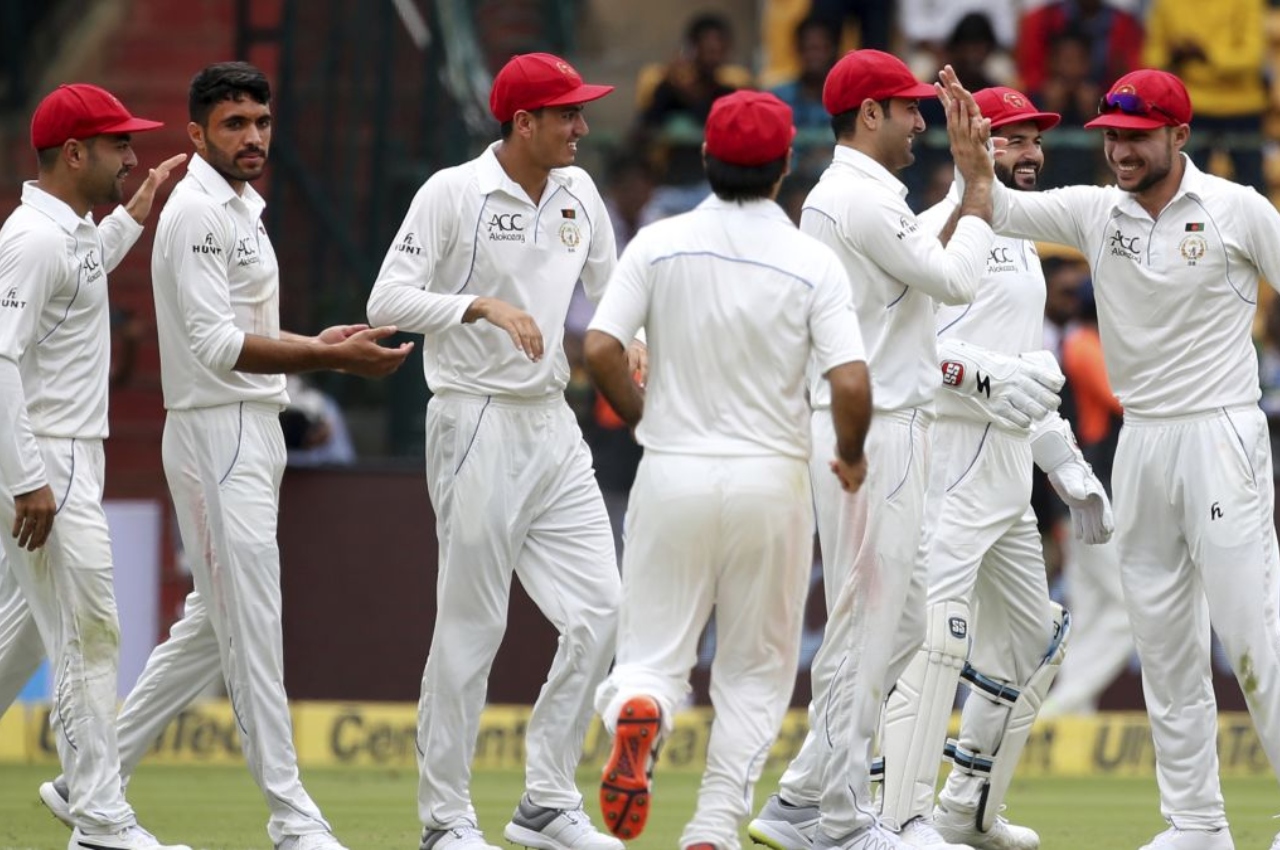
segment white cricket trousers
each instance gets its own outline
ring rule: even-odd
[[[811,418],[813,491],[825,576],[835,576],[840,590],[829,608],[823,643],[813,661],[810,729],[800,753],[790,764],[779,785],[782,798],[797,805],[821,805],[821,830],[832,838],[840,838],[875,821],[878,810],[871,796],[869,774],[872,744],[884,698],[924,640],[926,576],[920,541],[929,464],[932,412],[923,410],[875,411],[865,445],[869,472],[862,488],[855,494],[845,493],[827,466],[836,449],[830,410],[817,409]]]
[[[512,574],[560,634],[558,649],[526,728],[526,792],[536,805],[570,810],[583,803],[574,777],[593,712],[592,698],[613,657],[620,584],[612,534],[605,506],[576,419],[561,395],[531,400],[443,393],[431,398],[426,413],[426,463],[428,490],[435,513],[439,550],[436,621],[422,682],[418,721],[419,815],[426,828],[441,829],[477,821],[469,792],[470,774],[491,665],[506,630]]]
[[[209,645],[215,643],[249,771],[265,795],[269,810],[268,834],[277,846],[285,837],[331,830],[300,782],[288,703],[284,685],[279,554],[276,536],[279,490],[286,454],[276,405],[246,402],[193,410],[168,411],[162,445],[164,467],[199,600],[189,597],[184,618],[172,629],[170,639],[154,650],[127,707],[139,729],[147,724],[137,716],[151,717],[156,733],[163,715],[171,716],[177,699],[208,679]],[[193,668],[182,672],[188,657]]]
[[[681,846],[705,842],[723,850],[738,850],[740,829],[750,814],[754,788],[787,709],[794,686],[812,556],[813,515],[808,466],[805,460],[775,456],[707,457],[646,451],[638,470],[627,512],[617,664],[598,692],[597,705],[610,732],[625,701],[641,693],[657,699],[667,725],[689,691],[689,676],[696,663],[699,637],[715,609],[715,650],[709,692],[714,710],[705,769],[694,815],[683,832]]]
[[[1039,716],[1048,719],[1065,715],[1092,714],[1097,711],[1099,699],[1128,663],[1134,651],[1134,641],[1123,596],[1118,544],[1115,538],[1105,544],[1087,545],[1068,536],[1063,571],[1066,606],[1071,613],[1071,636],[1064,660]]]
[[[33,553],[19,548],[11,532],[15,515],[13,498],[6,492],[0,495],[0,533],[10,570],[36,623],[52,667],[54,690],[50,720],[68,786],[72,817],[83,832],[90,834],[111,832],[137,823],[133,811],[124,799],[120,782],[115,721],[119,631],[112,576],[112,553],[102,501],[105,460],[102,441],[37,437],[48,481],[59,509],[45,545]]]
[[[970,665],[986,676],[1018,687],[1026,683],[1040,664],[1053,633],[1045,565],[1035,516],[1030,506],[1033,460],[1028,438],[1009,434],[989,424],[942,416],[933,427],[931,483],[926,509],[924,548],[928,567],[928,605],[960,600],[970,607]],[[999,747],[1010,710],[974,691],[964,703],[958,740],[966,751],[993,754]],[[953,808],[976,809],[985,779],[952,770],[940,797]],[[927,816],[933,811],[933,789],[918,786],[912,813]]]
[[[1277,583],[1277,540],[1273,520],[1274,491],[1269,433],[1264,414],[1255,406],[1239,406],[1191,416],[1144,419],[1127,414],[1120,434],[1113,475],[1121,576],[1142,669],[1144,693],[1155,745],[1162,814],[1181,829],[1214,829],[1227,825],[1218,774],[1216,705],[1211,681],[1210,626],[1215,630],[1231,662],[1263,746],[1274,769],[1280,774],[1280,593]]]
[[[23,688],[35,673],[46,656],[43,643],[34,617],[31,612],[17,577],[9,567],[4,548],[0,546],[0,717],[12,705]],[[0,534],[11,535],[11,525],[0,529]]]

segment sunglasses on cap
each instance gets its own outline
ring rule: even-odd
[[[1157,113],[1176,125],[1182,123],[1167,111],[1155,104],[1148,102],[1135,93],[1129,92],[1108,93],[1099,100],[1098,115],[1120,112],[1124,114],[1145,117],[1149,117],[1152,112]]]

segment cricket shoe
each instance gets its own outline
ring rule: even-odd
[[[581,806],[575,809],[559,809],[536,806],[525,796],[520,801],[511,820],[504,829],[504,836],[509,842],[536,850],[623,850],[623,843],[618,839],[597,831]]]
[[[1280,834],[1277,834],[1271,846],[1270,850],[1280,850]]]
[[[465,824],[447,829],[425,829],[420,843],[420,850],[500,850],[496,847],[488,843],[480,829],[469,824]]]
[[[329,832],[316,832],[299,835],[292,835],[284,837],[276,846],[276,850],[348,850]]]
[[[54,817],[69,828],[74,829],[75,825],[69,805],[69,790],[64,779],[60,777],[54,780],[45,782],[39,786],[38,793],[42,802]]]
[[[625,702],[618,715],[612,750],[603,772],[600,790],[600,805],[609,831],[620,838],[629,840],[638,837],[643,831],[649,811],[653,768],[656,760],[661,728],[661,709],[655,700],[648,696],[635,696]]]
[[[760,813],[748,824],[747,833],[753,842],[777,850],[812,850],[820,818],[818,805],[798,806],[785,802],[778,794],[770,796]]]
[[[897,834],[876,823],[860,829],[840,839],[831,839],[819,831],[815,837],[813,847],[817,850],[909,850],[909,846],[902,842]]]
[[[103,834],[84,834],[78,826],[73,831],[67,850],[192,850],[188,845],[163,845],[151,833],[136,824],[114,832]]]
[[[1225,827],[1214,830],[1185,830],[1173,826],[1157,835],[1140,850],[1234,850],[1234,842],[1229,829]]]
[[[957,808],[948,809],[940,803],[933,812],[933,826],[943,839],[954,844],[968,845],[976,850],[1038,850],[1040,843],[1039,835],[1032,829],[1011,823],[999,814],[989,830],[983,831],[978,828],[976,811]]]
[[[974,850],[969,844],[951,843],[937,830],[929,819],[923,816],[918,816],[910,819],[899,832],[899,836],[903,843],[916,848],[931,848],[931,850]]]

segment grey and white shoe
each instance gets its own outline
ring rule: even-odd
[[[329,832],[318,832],[299,835],[292,835],[284,837],[276,846],[276,850],[348,850]]]
[[[73,830],[68,846],[68,850],[192,850],[188,845],[163,845],[150,833],[140,826],[134,825],[115,832],[103,834],[85,834],[78,827]]]
[[[817,833],[820,814],[818,805],[793,805],[783,800],[780,795],[775,794],[770,797],[757,815],[748,825],[747,832],[753,842],[776,850],[812,850]]]
[[[930,819],[922,816],[917,816],[909,820],[899,832],[899,836],[904,843],[912,847],[923,848],[931,848],[931,850],[974,850],[968,844],[950,843],[934,826]]]
[[[904,843],[897,834],[876,823],[858,830],[840,839],[831,839],[819,831],[816,834],[813,846],[816,850],[909,850],[909,846]]]
[[[41,783],[38,790],[39,797],[44,805],[55,818],[71,829],[75,828],[69,804],[69,791],[65,780],[61,776],[53,780]]]
[[[948,808],[940,802],[933,812],[933,826],[946,841],[967,845],[977,850],[1038,850],[1040,843],[1039,835],[1032,829],[1011,823],[1002,816],[998,816],[990,829],[984,832],[978,828],[976,811],[957,808]]]
[[[575,809],[560,809],[537,806],[526,796],[522,797],[510,821],[504,829],[504,836],[509,842],[536,850],[623,850],[623,842],[615,837],[602,833],[596,829],[581,806]]]
[[[424,829],[419,850],[500,850],[496,847],[488,843],[480,829],[469,824],[463,824],[459,826],[445,829]]]
[[[1157,835],[1140,850],[1234,850],[1234,842],[1229,829],[1225,827],[1214,830],[1185,830],[1171,825],[1167,830]]]

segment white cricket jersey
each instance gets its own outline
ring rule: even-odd
[[[884,167],[866,155],[847,146],[836,145],[833,161],[804,202],[800,228],[834,249],[847,271],[862,335],[868,348],[875,410],[887,411],[931,405],[939,382],[934,319],[935,301],[959,305],[973,300],[994,235],[987,223],[974,216],[962,217],[945,249],[934,234],[923,229],[905,201],[907,188]],[[829,386],[811,371],[810,392],[815,408],[830,405]]]
[[[246,334],[279,339],[279,269],[274,251],[261,219],[266,203],[250,184],[238,195],[224,177],[198,155],[190,159],[185,177],[176,185],[159,218],[151,260],[165,406],[170,410],[205,408],[248,401],[283,404],[288,402],[284,374],[258,374],[234,371]]]
[[[765,199],[736,205],[711,195],[691,212],[645,226],[627,247],[590,327],[627,343],[642,325],[646,328],[650,356],[644,415],[636,431],[638,443],[654,451],[706,455],[781,455],[804,459],[810,455],[809,409],[805,399],[806,368],[812,358],[820,375],[841,364],[867,359],[850,300],[847,278],[834,252],[796,229],[778,205]]]
[[[1257,356],[1251,337],[1260,276],[1280,286],[1280,214],[1268,200],[1251,189],[1202,172],[1184,155],[1185,173],[1179,190],[1154,220],[1131,195],[1115,187],[1077,186],[1036,193],[1014,192],[997,185],[994,221],[998,230],[1021,237],[1070,245],[1079,248],[1090,262],[1107,374],[1127,416],[1157,417],[1186,415],[1257,402],[1260,396]]]
[[[66,203],[43,190],[33,181],[23,185],[21,204],[0,229],[0,406],[0,485],[12,495],[27,493],[47,483],[34,436],[99,440],[108,436],[108,393],[110,342],[107,278],[144,230],[120,206],[96,226],[90,214],[80,218]]]
[[[570,374],[563,348],[564,324],[575,285],[581,279],[587,296],[597,304],[617,261],[613,229],[598,190],[587,173],[578,167],[553,168],[538,204],[506,174],[496,157],[497,141],[475,160],[437,172],[419,189],[388,252],[367,303],[369,319],[373,325],[393,324],[403,331],[422,333],[425,381],[433,392],[450,390],[482,395],[545,396],[562,392]],[[484,321],[462,324],[462,316],[473,301],[480,296],[497,298],[532,315],[544,339],[544,357],[535,364],[516,348],[506,331]]]

